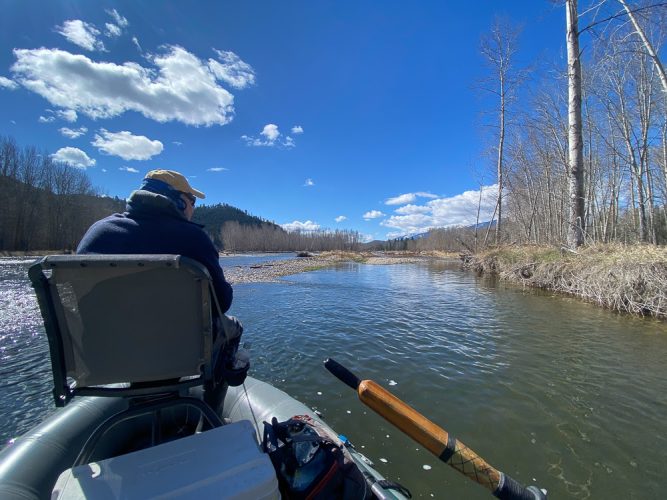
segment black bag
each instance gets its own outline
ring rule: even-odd
[[[271,423],[264,422],[263,448],[269,455],[276,471],[282,496],[287,499],[359,499],[370,498],[371,493],[363,476],[349,453],[337,437],[321,424],[307,415],[300,415],[279,423],[274,416]]]

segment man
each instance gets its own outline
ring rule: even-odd
[[[211,276],[214,289],[222,314],[230,308],[233,297],[232,287],[225,279],[219,260],[218,252],[201,225],[191,222],[196,198],[205,199],[204,193],[193,188],[182,174],[169,170],[151,170],[146,176],[140,189],[131,193],[127,203],[127,211],[121,214],[117,213],[94,223],[84,235],[77,249],[77,254],[176,254],[192,258],[205,266]],[[238,321],[223,314],[219,318],[215,315],[216,333],[224,333],[228,340],[216,369],[219,381],[226,364],[233,362],[243,329]],[[220,411],[227,385],[220,382],[214,390],[206,389],[204,398],[216,410]]]
[[[120,214],[116,213],[93,224],[84,235],[77,249],[78,254],[94,253],[105,254],[178,254],[194,259],[204,265],[210,273],[218,301],[222,312],[226,312],[231,305],[233,296],[232,287],[225,279],[219,260],[219,255],[211,240],[198,224],[191,222],[196,198],[205,199],[204,193],[192,188],[186,178],[178,172],[167,170],[151,170],[146,176],[140,189],[133,192],[127,202],[127,212]]]

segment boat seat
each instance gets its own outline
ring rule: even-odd
[[[141,433],[149,446],[168,441],[183,433],[193,433],[204,420],[204,429],[222,425],[219,416],[200,399],[188,396],[189,388],[202,385],[211,390],[224,382],[215,378],[217,357],[225,340],[223,334],[214,339],[213,310],[218,307],[208,271],[197,261],[178,255],[56,255],[46,257],[31,266],[29,275],[36,292],[49,343],[54,384],[53,395],[56,406],[63,407],[75,396],[108,396],[129,398],[129,407],[120,414],[111,417],[91,436],[78,461],[94,456],[105,448],[110,456],[125,451],[112,436]]]

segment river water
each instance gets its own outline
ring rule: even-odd
[[[460,270],[456,263],[438,262],[384,266],[352,264],[287,277],[276,283],[237,284],[231,312],[245,324],[244,340],[252,355],[251,375],[271,383],[323,413],[324,419],[372,460],[380,473],[407,486],[416,498],[492,498],[486,490],[464,478],[404,436],[359,402],[354,392],[328,373],[321,362],[331,356],[365,379],[374,379],[480,454],[488,462],[521,482],[549,489],[549,498],[664,498],[667,479],[667,324],[615,314],[575,300],[510,286]],[[26,278],[26,260],[0,259],[0,403],[3,409],[0,437],[3,443],[29,429],[52,410],[50,368],[47,345],[33,293]]]

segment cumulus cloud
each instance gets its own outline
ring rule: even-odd
[[[100,31],[93,25],[80,20],[69,20],[64,22],[62,26],[57,26],[56,31],[71,42],[87,50],[91,51],[95,50],[104,51],[105,49],[104,44],[96,38],[100,35]]]
[[[74,139],[86,134],[88,130],[86,127],[81,127],[77,129],[72,129],[65,127],[59,129],[59,132],[64,136],[69,138]]]
[[[212,73],[220,80],[226,82],[234,88],[242,89],[255,84],[255,71],[249,64],[244,62],[234,52],[228,51],[222,51],[215,49],[214,50],[218,56],[218,61],[209,58],[208,65]]]
[[[139,173],[139,170],[136,169],[132,167],[124,166],[119,168],[120,171],[125,171],[131,173]]]
[[[245,141],[248,146],[261,147],[272,147],[276,146],[290,148],[295,146],[294,140],[289,136],[287,136],[283,139],[281,134],[277,125],[270,123],[263,127],[263,130],[259,133],[260,137],[244,135],[241,138]]]
[[[98,148],[102,152],[106,154],[117,156],[125,160],[147,160],[161,153],[163,149],[163,144],[158,140],[151,140],[145,136],[135,135],[127,131],[123,131],[114,133],[101,128],[99,135],[95,134],[95,139],[91,144]]]
[[[365,213],[364,213],[362,217],[366,220],[369,220],[381,217],[385,215],[385,214],[380,211],[376,210],[372,210]]]
[[[151,119],[161,122],[176,121],[191,125],[224,125],[232,120],[234,112],[233,95],[218,84],[218,79],[199,58],[179,46],[166,46],[162,54],[148,57],[154,67],[145,67],[129,61],[121,65],[108,62],[96,62],[83,55],[74,54],[58,49],[14,49],[16,60],[11,69],[17,82],[48,100],[51,104],[62,108],[75,110],[95,119],[115,117],[127,111],[136,111]]]
[[[57,115],[62,119],[64,120],[72,123],[77,121],[78,117],[76,111],[69,109],[65,110],[60,110],[56,111]]]
[[[314,186],[315,183],[314,182],[312,179],[308,178],[305,182],[304,185],[305,187],[309,187]]]
[[[281,135],[276,124],[266,124],[261,133],[268,141],[273,142]]]
[[[221,172],[226,171],[229,169],[222,167],[211,167],[213,168],[208,168],[207,171],[212,172]]]
[[[315,231],[319,229],[320,225],[315,222],[308,220],[304,222],[294,220],[296,221],[290,223],[282,224],[281,227],[287,231],[291,232],[296,231]]]
[[[403,215],[423,213],[427,213],[431,211],[431,207],[421,205],[423,206],[417,205],[409,204],[395,210],[395,213]]]
[[[343,215],[339,215],[341,216],[337,216],[334,220],[338,223],[339,223],[347,219],[347,217]]]
[[[0,76],[0,88],[5,88],[10,90],[14,90],[18,88],[18,84],[10,79]]]
[[[296,125],[292,127],[291,132],[296,135],[301,134],[304,132],[302,127],[300,125]]]
[[[45,115],[40,116],[38,120],[41,123],[50,123],[54,121],[58,118],[70,122],[74,122],[77,120],[78,116],[76,112],[72,110],[68,109],[63,109],[54,111],[50,109],[45,109]]]
[[[408,205],[395,211],[400,215],[393,215],[379,224],[386,227],[398,230],[387,234],[389,238],[422,233],[434,228],[472,225],[476,223],[478,203],[479,203],[480,191],[468,191],[451,197],[434,199],[423,205]],[[480,222],[490,220],[494,211],[497,193],[498,185],[491,185],[482,187],[482,195],[480,209]]]
[[[60,148],[56,153],[49,156],[55,161],[66,163],[72,166],[82,169],[96,165],[96,160],[92,159],[83,151],[77,148],[71,147]]]
[[[437,198],[437,196],[430,193],[424,192],[419,192],[415,193],[410,193],[402,194],[396,197],[390,198],[385,201],[385,205],[401,205],[405,204],[412,203],[419,197],[433,198]]]

